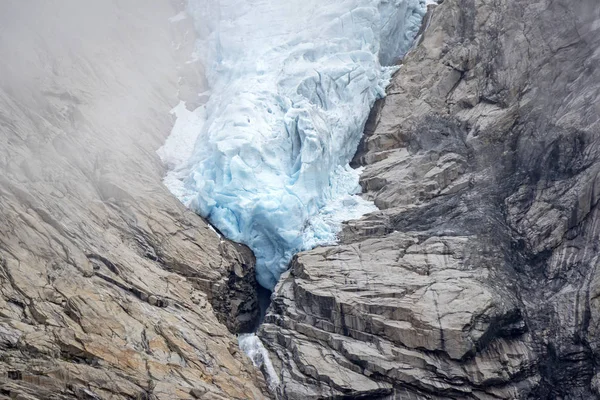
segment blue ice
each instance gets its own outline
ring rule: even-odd
[[[390,66],[407,52],[418,30],[425,11],[425,0],[210,0],[190,0],[189,11],[194,18],[198,34],[197,55],[204,63],[211,94],[201,113],[203,118],[187,117],[197,139],[193,150],[165,182],[184,203],[205,217],[228,238],[248,245],[256,254],[258,282],[272,290],[294,254],[318,245],[333,243],[344,220],[357,218],[376,209],[374,205],[358,196],[360,170],[354,170],[347,165],[356,151],[366,120],[375,101],[385,95],[385,88],[396,68]]]

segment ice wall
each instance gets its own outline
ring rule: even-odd
[[[202,112],[187,117],[184,129],[193,130],[195,134],[180,137],[197,137],[192,153],[176,166],[165,182],[182,201],[205,217],[230,239],[247,244],[256,254],[258,280],[264,287],[272,289],[296,252],[322,244],[333,242],[343,220],[356,218],[375,209],[373,205],[357,196],[359,171],[351,169],[348,164],[356,150],[368,115],[375,100],[383,96],[394,68],[381,65],[390,65],[407,51],[418,29],[425,10],[425,0],[189,0],[189,12],[194,18],[199,38],[197,56],[205,60],[210,96]],[[161,157],[171,160],[178,159],[164,149]],[[174,149],[181,148],[174,141],[169,145]]]

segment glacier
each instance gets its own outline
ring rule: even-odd
[[[374,205],[358,196],[360,171],[350,168],[349,163],[356,151],[369,113],[375,101],[385,95],[385,89],[397,67],[393,65],[411,48],[426,9],[426,0],[189,0],[188,11],[193,18],[198,37],[196,57],[204,62],[210,95],[201,110],[189,111],[180,105],[173,111],[179,116],[173,133],[159,154],[171,169],[164,182],[182,202],[206,218],[227,238],[248,245],[255,253],[257,260],[257,279],[262,286],[272,290],[294,254],[318,245],[333,243],[344,220],[357,218],[376,209]]]

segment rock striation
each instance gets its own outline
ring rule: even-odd
[[[339,246],[317,248],[297,255],[273,294],[273,301],[259,333],[283,382],[277,393],[281,399],[600,399],[600,372],[596,367],[599,354],[600,240],[600,10],[595,0],[446,0],[429,10],[423,34],[388,88],[388,96],[377,104],[365,129],[365,137],[353,162],[366,168],[361,180],[365,195],[382,210],[345,226]]]
[[[202,66],[188,61],[194,45],[193,24],[181,15],[184,5],[177,1],[75,1],[8,1],[0,5],[0,140],[0,398],[23,399],[260,399],[268,397],[263,377],[241,353],[231,332],[252,328],[258,313],[253,254],[246,248],[223,239],[198,216],[184,208],[160,182],[165,172],[156,154],[174,123],[168,111],[182,99],[193,106],[202,85]]]

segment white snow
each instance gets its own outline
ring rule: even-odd
[[[186,19],[187,17],[186,13],[183,11],[181,11],[181,12],[174,16],[169,18],[169,21],[173,23],[175,23]]]
[[[257,278],[264,287],[272,290],[294,253],[334,241],[343,220],[357,218],[376,209],[374,205],[357,196],[359,172],[347,166],[357,148],[367,117],[374,102],[385,95],[385,89],[396,67],[381,67],[392,64],[410,48],[426,9],[426,0],[206,0],[189,0],[189,11],[194,20],[199,37],[196,54],[205,64],[211,94],[204,109],[191,112],[180,105],[177,110],[178,122],[160,155],[173,169],[164,182],[185,204],[206,217],[228,238],[248,245],[257,256]],[[191,154],[191,139],[197,137]]]
[[[185,102],[181,102],[170,111],[176,116],[175,124],[170,134],[165,143],[161,148],[157,150],[157,153],[166,166],[170,170],[164,180],[165,184],[175,196],[181,199],[186,192],[183,181],[188,172],[179,168],[186,163],[193,154],[194,146],[206,119],[206,110],[204,106],[200,106],[193,111],[189,111],[186,106]]]
[[[170,111],[176,116],[175,124],[170,135],[163,146],[157,152],[162,161],[171,169],[181,165],[189,159],[193,153],[194,145],[206,118],[205,106],[199,107],[193,111],[189,111],[186,107],[186,103],[182,101]]]

